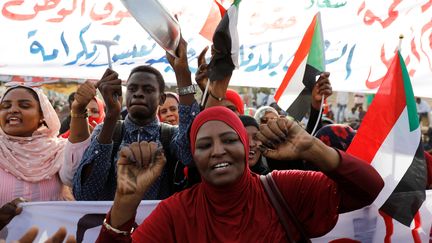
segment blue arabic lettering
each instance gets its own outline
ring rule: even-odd
[[[91,58],[96,54],[97,50],[97,46],[95,45],[93,46],[93,50],[92,52],[88,52],[86,44],[83,35],[87,32],[91,25],[92,24],[89,24],[83,28],[80,32],[80,33],[79,37],[82,48],[82,51],[80,52],[76,55],[76,59],[74,61],[64,64],[67,65],[72,65],[76,64],[81,57],[85,56],[85,60],[87,60]]]
[[[346,43],[342,49],[340,56],[338,57],[333,58],[329,59],[326,58],[325,62],[326,66],[328,64],[330,64],[337,61],[345,54],[347,50],[347,46],[348,46]]]
[[[244,59],[245,52],[244,47],[245,49],[244,45],[241,45],[239,51],[240,63],[240,67],[249,65],[249,63],[253,60],[254,56],[253,52],[249,53],[249,54],[247,58],[249,59],[247,60]],[[255,49],[256,46],[250,46],[249,48],[252,52],[254,48]]]
[[[258,63],[254,65],[248,67],[244,70],[247,72],[255,71],[257,69],[260,71],[267,68],[268,66],[268,69],[272,69],[277,66],[279,65],[283,58],[283,55],[280,55],[279,58],[278,62],[274,63],[272,63],[272,43],[271,41],[268,45],[268,51],[269,57],[268,62],[264,63],[261,55],[259,56]]]
[[[30,53],[35,54],[41,53],[43,61],[50,61],[55,59],[58,55],[58,50],[54,48],[51,54],[46,54],[45,48],[43,47],[41,43],[37,41],[33,41],[31,45],[30,46]],[[34,36],[36,34],[37,30],[32,30],[34,31],[29,31],[28,36],[28,38],[30,38]]]
[[[64,30],[61,35],[61,41],[64,49],[67,56],[69,55],[69,47],[65,39],[64,34]]]
[[[354,52],[356,45],[355,43],[354,45],[350,50],[345,67],[346,67],[347,74],[345,80],[347,80],[349,76],[350,76],[352,71],[351,66],[351,64],[353,57]]]

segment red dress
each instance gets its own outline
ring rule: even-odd
[[[176,194],[160,203],[157,207],[134,232],[131,237],[117,234],[103,227],[98,238],[98,242],[286,242],[286,235],[257,175],[247,172],[240,181],[229,190],[220,190],[210,189],[205,183],[201,183],[189,189]],[[272,175],[284,197],[303,226],[309,237],[316,237],[324,235],[332,229],[336,223],[339,213],[355,210],[371,204],[383,187],[383,182],[380,176],[371,166],[356,158],[343,152],[339,152],[341,156],[341,163],[336,170],[326,174],[310,171],[274,171]],[[118,229],[128,231],[132,228],[134,218]],[[293,238],[298,239],[297,233]]]

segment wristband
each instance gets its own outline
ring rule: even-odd
[[[182,96],[190,94],[195,94],[196,92],[196,85],[193,84],[185,87],[180,87],[176,89],[178,94],[180,95],[178,96]]]
[[[106,217],[103,222],[103,226],[108,230],[112,231],[117,234],[121,234],[125,236],[127,236],[133,233],[134,229],[134,227],[131,228],[130,232],[126,231],[124,231],[117,229],[113,227],[109,224],[108,223],[106,219]]]
[[[83,113],[75,113],[71,111],[70,115],[72,119],[73,118],[87,118],[88,116],[87,112]]]

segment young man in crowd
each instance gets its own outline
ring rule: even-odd
[[[199,106],[194,97],[195,87],[192,83],[186,55],[186,43],[183,39],[179,46],[177,58],[167,54],[168,59],[175,72],[180,100],[179,112],[180,118],[179,127],[169,127],[170,139],[163,138],[162,125],[157,118],[157,107],[165,102],[164,90],[165,86],[164,80],[160,72],[149,66],[140,66],[133,69],[127,81],[126,104],[128,114],[123,124],[117,125],[121,110],[121,81],[115,71],[107,69],[100,82],[98,88],[101,92],[107,108],[107,112],[104,123],[95,128],[92,134],[91,144],[85,152],[73,180],[73,190],[76,200],[113,200],[116,188],[116,178],[118,151],[122,147],[138,141],[153,141],[164,147],[167,163],[162,173],[153,184],[143,199],[153,200],[166,198],[175,192],[173,191],[172,168],[180,161],[186,164],[192,162],[187,131],[189,126],[194,118],[199,112]]]

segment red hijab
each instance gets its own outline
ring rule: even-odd
[[[174,229],[167,229],[165,241],[188,242],[283,242],[287,239],[285,233],[272,206],[269,202],[266,194],[257,175],[250,172],[247,162],[249,149],[247,132],[238,116],[227,108],[219,106],[205,109],[195,119],[192,124],[190,133],[191,153],[195,154],[195,142],[199,128],[208,121],[216,120],[224,122],[238,134],[244,146],[245,156],[245,169],[243,175],[234,183],[225,187],[216,187],[204,180],[190,189],[178,193],[160,203],[158,207],[143,224],[145,229],[138,228],[133,236],[134,242],[141,242],[146,239],[146,232],[152,231],[152,225],[164,224],[160,220],[168,220]],[[166,234],[161,232],[153,232],[157,234]],[[166,216],[168,210],[170,217]]]
[[[231,89],[227,89],[226,94],[226,99],[231,102],[235,105],[237,109],[240,114],[240,115],[244,115],[244,105],[243,101],[241,97],[236,91]]]
[[[97,102],[99,113],[99,118],[89,117],[88,120],[89,125],[93,126],[95,121],[96,124],[99,124],[104,121],[105,115],[105,109],[103,101],[96,97],[94,97],[93,100]],[[64,138],[68,138],[70,135],[70,130],[67,130],[66,132],[58,136]]]
[[[105,107],[103,101],[96,97],[94,97],[93,100],[95,100],[98,106],[99,114],[99,118],[89,117],[89,124],[92,125],[93,125],[93,122],[97,123],[95,124],[99,124],[103,122],[105,117]]]

